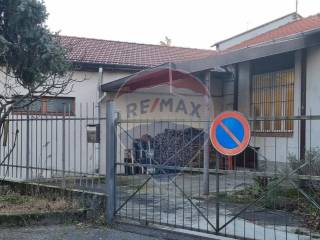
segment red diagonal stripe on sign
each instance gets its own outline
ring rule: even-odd
[[[234,141],[235,141],[238,146],[242,144],[241,143],[234,135],[223,123],[221,120],[220,125],[224,130],[232,139]]]

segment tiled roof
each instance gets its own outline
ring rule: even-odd
[[[253,46],[281,38],[288,37],[291,35],[309,31],[315,29],[320,28],[320,14],[316,14],[318,15],[315,15],[300,19],[282,26],[275,29],[262,34],[248,40],[242,42],[227,49],[227,51],[232,50],[236,50],[248,47]]]
[[[60,43],[69,50],[68,56],[69,60],[82,63],[88,63],[108,65],[118,65],[134,67],[150,67],[159,65],[168,62],[178,62],[203,58],[216,54],[216,52],[212,50],[195,49],[191,48],[174,47],[146,44],[133,43],[116,41],[94,39],[88,38],[65,36],[60,36]]]

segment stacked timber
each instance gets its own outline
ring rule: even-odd
[[[135,154],[134,158],[136,162],[147,163],[160,164],[164,166],[179,166],[181,167],[186,166],[190,166],[200,167],[202,160],[202,149],[204,141],[204,134],[202,129],[198,129],[190,127],[183,129],[166,129],[162,132],[153,137],[149,135],[145,135],[140,138],[134,140],[133,147]]]

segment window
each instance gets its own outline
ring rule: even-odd
[[[13,112],[16,114],[27,114],[29,111],[29,114],[35,114],[46,115],[44,114],[53,115],[63,115],[64,113],[67,115],[74,115],[75,113],[75,98],[73,97],[59,97],[43,96],[41,97],[34,97],[32,103],[30,103],[31,100],[27,98],[23,100],[15,107]],[[15,98],[19,99],[19,95]]]
[[[254,117],[288,117],[294,115],[294,68],[282,70],[271,72],[255,74],[252,77],[252,81],[251,112]],[[293,131],[293,120],[278,120],[274,121],[255,121],[254,128],[256,132],[284,132],[288,133]]]

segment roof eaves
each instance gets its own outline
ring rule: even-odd
[[[236,51],[238,50],[250,48],[257,47],[269,44],[275,42],[285,41],[289,39],[293,40],[292,39],[300,37],[304,35],[312,34],[314,32],[318,32],[320,29],[320,28],[315,28],[305,31],[296,33],[288,35],[281,37],[275,38],[267,41],[261,42],[255,43],[257,44],[252,44],[239,48],[232,49],[232,46],[230,50],[227,49],[224,51],[229,52]],[[241,44],[240,42],[239,44]],[[235,46],[237,46],[236,44]]]
[[[187,62],[177,64],[177,69],[183,69],[188,72],[192,73],[193,72],[208,70],[214,68],[212,67],[225,66],[242,62],[249,61],[260,58],[279,54],[287,52],[295,51],[301,49],[314,46],[320,46],[320,28],[312,30],[314,31],[305,32],[299,36],[293,37],[289,39],[283,40],[283,39],[270,42],[260,46],[251,47],[240,49],[233,51],[224,53],[220,55],[214,57],[208,57],[203,59],[190,61],[185,61]]]

